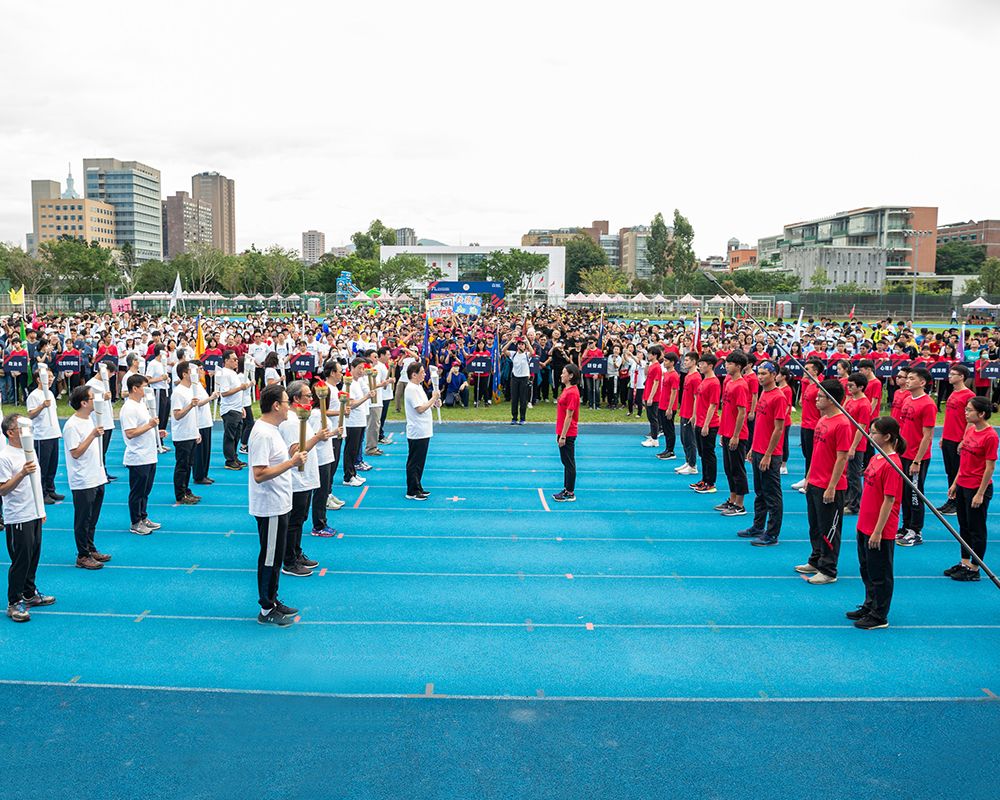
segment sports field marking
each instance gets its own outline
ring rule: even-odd
[[[367,493],[370,486],[366,484],[360,494],[358,498],[351,508],[356,509],[359,508]]]
[[[537,492],[543,508],[545,512],[551,511],[548,505],[542,488],[537,488]]]
[[[1000,699],[994,692],[987,688],[983,688],[982,691],[992,700],[996,700]]]

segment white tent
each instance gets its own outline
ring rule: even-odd
[[[731,302],[728,298],[724,298],[717,294],[707,301],[706,300],[706,304],[711,305],[720,305],[727,304]]]
[[[577,292],[579,293],[574,293],[566,297],[565,299],[567,303],[572,303],[576,304],[585,302],[586,298],[584,294]]]
[[[743,304],[747,304],[752,302],[752,298],[745,293],[738,295],[734,298],[736,302]]]
[[[612,302],[612,298],[606,293],[603,292],[596,298],[596,302],[603,304],[607,304]]]
[[[295,302],[299,302],[301,301],[301,297],[297,294],[293,294],[283,299],[285,299],[290,302],[295,301]]]
[[[267,299],[263,294],[259,293],[258,293],[253,297],[253,300],[258,301],[262,301]]]
[[[981,296],[975,300],[967,304],[963,304],[963,308],[974,310],[994,310],[998,308],[998,306],[990,303]]]
[[[237,302],[250,300],[250,298],[243,294],[240,294],[232,298],[232,300]]]
[[[408,302],[412,301],[412,297],[405,293],[401,293],[395,297],[396,301],[401,303],[404,302]]]
[[[355,296],[351,298],[350,302],[368,302],[373,299],[363,292],[359,291]]]
[[[677,300],[678,305],[684,304],[689,305],[701,305],[701,301],[695,298],[689,293]],[[665,300],[661,295],[656,296],[661,299],[653,301],[661,302]]]
[[[640,292],[631,298],[630,302],[634,304],[645,304],[650,302],[650,299],[641,292]]]
[[[664,303],[668,302],[666,297],[659,293],[652,298],[651,298],[650,302],[655,303]],[[696,303],[700,304],[697,300]]]

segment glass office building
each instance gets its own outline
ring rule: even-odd
[[[160,171],[136,161],[120,161],[116,159],[84,159],[85,198],[101,200],[115,207],[117,247],[131,244],[137,263],[163,258],[161,188]]]

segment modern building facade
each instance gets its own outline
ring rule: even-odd
[[[203,172],[192,176],[192,188],[191,195],[193,199],[207,202],[212,206],[213,247],[225,254],[236,254],[235,233],[235,182],[217,172]]]
[[[58,181],[46,180],[31,180],[32,229],[26,236],[26,250],[33,255],[37,255],[39,242],[38,237],[40,228],[39,211],[39,204],[44,201],[59,199],[61,194],[61,187]]]
[[[969,244],[984,247],[986,257],[1000,257],[1000,220],[971,221],[966,222],[950,223],[939,227],[936,242],[939,245],[951,242],[961,241]]]
[[[782,246],[784,243],[783,235],[779,235],[771,236],[758,239],[757,251],[758,257],[758,264],[762,264],[766,261],[768,265],[775,266],[780,266],[783,262],[783,250]]]
[[[158,170],[136,161],[122,161],[112,158],[84,159],[85,193],[86,199],[99,200],[114,206],[116,221],[116,244],[120,248],[127,244],[131,246],[137,263],[163,258],[162,235],[162,209],[160,175]]]
[[[745,267],[756,265],[758,254],[757,248],[753,248],[746,244],[741,243],[739,239],[734,237],[727,244],[727,259],[728,269],[731,271]]]
[[[180,191],[164,200],[162,205],[164,257],[167,261],[188,251],[193,247],[198,245],[213,246],[213,209],[207,201],[195,200],[186,192]]]
[[[117,249],[116,208],[110,204],[99,200],[81,198],[65,199],[59,197],[54,199],[37,200],[33,205],[33,214],[38,220],[38,228],[36,236],[36,248],[46,242],[68,237],[88,243],[96,243],[108,249]]]
[[[621,267],[621,250],[620,239],[618,235],[602,234],[599,238],[599,245],[606,254],[609,266]]]
[[[581,235],[585,235],[592,239],[596,244],[600,244],[601,237],[609,235],[609,220],[594,220],[590,227],[571,227],[552,229],[532,229],[521,237],[521,246],[564,246],[566,242]]]
[[[791,248],[785,253],[784,267],[799,275],[801,289],[832,289],[849,285],[863,289],[883,287],[887,277],[888,250],[874,247],[832,247],[810,246]]]
[[[302,233],[302,260],[305,264],[310,265],[317,263],[325,252],[325,233],[315,230],[309,230]]]
[[[450,281],[464,280],[475,281],[485,281],[489,278],[483,265],[490,253],[499,250],[510,250],[511,246],[494,247],[486,246],[414,246],[410,247],[396,246],[381,246],[380,258],[383,263],[397,254],[414,254],[424,259],[428,267],[440,269],[443,274],[441,280]],[[534,276],[522,287],[541,302],[551,305],[563,305],[565,297],[565,248],[557,246],[522,246],[518,249],[547,256],[548,260],[546,269]],[[423,297],[426,291],[426,285],[414,284],[410,288],[415,297]],[[517,288],[507,286],[505,291],[511,295]]]
[[[652,273],[652,266],[649,262],[647,252],[647,243],[651,230],[649,226],[642,225],[629,228],[623,228],[619,230],[620,252],[620,267],[630,279],[649,279]]]
[[[397,228],[395,231],[395,246],[415,246],[418,244],[414,228]]]

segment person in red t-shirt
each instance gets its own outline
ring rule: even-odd
[[[814,432],[820,416],[817,404],[819,390],[816,384],[807,374],[802,377],[800,445],[805,459],[807,475],[811,462],[813,448]],[[817,358],[808,358],[804,364],[804,369],[816,380],[821,380],[825,369],[823,361]],[[794,489],[806,494],[806,477],[792,485]]]
[[[848,454],[852,445],[854,429],[852,425],[834,402],[842,403],[845,391],[839,381],[833,378],[822,380],[822,389],[815,400],[821,416],[815,427],[812,458],[807,476],[806,495],[811,553],[807,562],[795,567],[796,572],[812,576],[808,579],[811,584],[826,584],[837,580],[837,565],[840,549],[845,491],[847,487],[846,470]]]
[[[881,417],[872,422],[871,437],[886,455],[879,454],[873,457],[866,469],[857,526],[857,548],[861,578],[865,587],[865,601],[857,609],[846,613],[847,618],[853,620],[855,627],[867,630],[888,627],[887,619],[893,592],[893,561],[896,528],[900,511],[903,480],[897,468],[901,469],[900,451],[905,450],[906,442],[900,435],[898,422],[890,417]]]
[[[755,497],[754,504],[754,522],[748,529],[738,532],[739,537],[752,537],[753,546],[772,546],[778,543],[783,515],[783,498],[780,478],[791,395],[791,388],[786,385],[783,389],[776,384],[778,371],[773,362],[763,361],[758,366],[757,374],[762,391],[756,404],[757,416],[751,447],[751,459]]]
[[[661,382],[662,368],[660,362],[662,352],[658,345],[653,345],[648,348],[650,363],[647,369],[643,397],[643,401],[649,425],[649,433],[642,443],[643,446],[650,447],[656,446],[659,435],[659,425],[658,404]]]
[[[748,409],[747,420],[748,439],[752,442],[754,434],[756,407],[760,391],[760,387],[755,367],[758,362],[758,356],[750,352],[747,356],[747,365],[743,371],[743,376],[747,383],[750,397],[750,404]]]
[[[680,382],[679,375],[676,370],[677,356],[673,351],[664,353],[661,365],[661,387],[659,391],[658,406],[658,416],[659,426],[664,434],[664,450],[656,455],[658,459],[665,460],[671,460],[675,458],[674,449],[676,444],[675,419]]]
[[[783,366],[778,369],[776,383],[786,398],[787,402],[782,448],[782,462],[780,470],[781,476],[789,473],[787,463],[790,452],[791,413],[794,407],[795,390],[792,377],[787,367]]]
[[[949,498],[955,502],[961,536],[981,562],[985,555],[987,540],[987,518],[989,504],[993,493],[992,478],[998,454],[998,433],[988,423],[991,413],[991,402],[986,398],[976,397],[969,400],[966,405],[966,419],[968,426],[964,433],[961,448],[959,473],[949,488]],[[969,551],[963,549],[961,561],[943,573],[958,581],[980,581],[979,565],[972,562]]]
[[[679,474],[697,474],[697,436],[694,426],[694,402],[702,378],[697,366],[698,353],[690,352],[683,357],[683,363],[685,371],[680,398],[681,441],[684,452],[684,464],[676,468],[675,472]]]
[[[892,383],[896,390],[890,401],[890,415],[900,423],[902,423],[902,407],[909,395],[906,388],[909,372],[909,367],[901,367],[891,379]]]
[[[957,363],[950,367],[948,381],[952,388],[945,405],[944,425],[940,445],[949,488],[953,484],[958,473],[960,460],[959,447],[967,427],[966,416],[966,405],[969,399],[977,395],[966,385],[971,375],[969,368],[963,364]],[[950,499],[937,509],[943,515],[956,515],[956,503]]]
[[[848,487],[844,513],[849,515],[858,514],[861,497],[861,480],[865,465],[865,453],[868,443],[860,430],[855,429],[851,448],[848,454]],[[867,430],[872,419],[871,404],[865,392],[867,378],[859,372],[854,372],[848,378],[847,389],[849,397],[844,404],[847,414],[858,423],[863,430]]]
[[[909,370],[906,386],[910,396],[904,399],[900,412],[900,422],[901,434],[908,444],[902,459],[904,467],[922,494],[930,462],[932,439],[937,416],[937,409],[934,400],[926,392],[924,388],[931,385],[930,373],[926,368],[919,367]],[[905,532],[898,542],[899,546],[906,547],[922,544],[922,528],[924,520],[924,507],[917,494],[913,492],[908,483],[903,485],[902,526]]]
[[[716,357],[710,353],[703,353],[698,360],[698,369],[702,378],[695,397],[694,408],[695,436],[702,465],[701,480],[689,486],[698,493],[716,493],[715,483],[717,476],[717,457],[715,451],[716,438],[720,422],[720,416],[718,412],[721,394],[721,385],[714,372]]]
[[[977,396],[989,396],[991,382],[989,378],[984,377],[983,372],[984,367],[990,362],[987,349],[983,349],[974,364],[975,377],[973,387]]]
[[[733,351],[726,359],[725,366],[727,375],[722,392],[722,409],[719,431],[722,443],[723,465],[730,491],[729,498],[714,508],[725,516],[737,516],[746,514],[743,499],[748,492],[748,486],[745,463],[748,439],[747,418],[750,407],[750,391],[742,372],[747,363],[746,355],[741,351]]]
[[[554,501],[561,502],[575,502],[576,465],[575,460],[575,443],[578,433],[579,414],[581,402],[579,388],[580,370],[575,364],[567,363],[562,370],[560,381],[563,388],[557,402],[557,420],[556,425],[557,443],[564,470],[564,490],[552,496]]]

